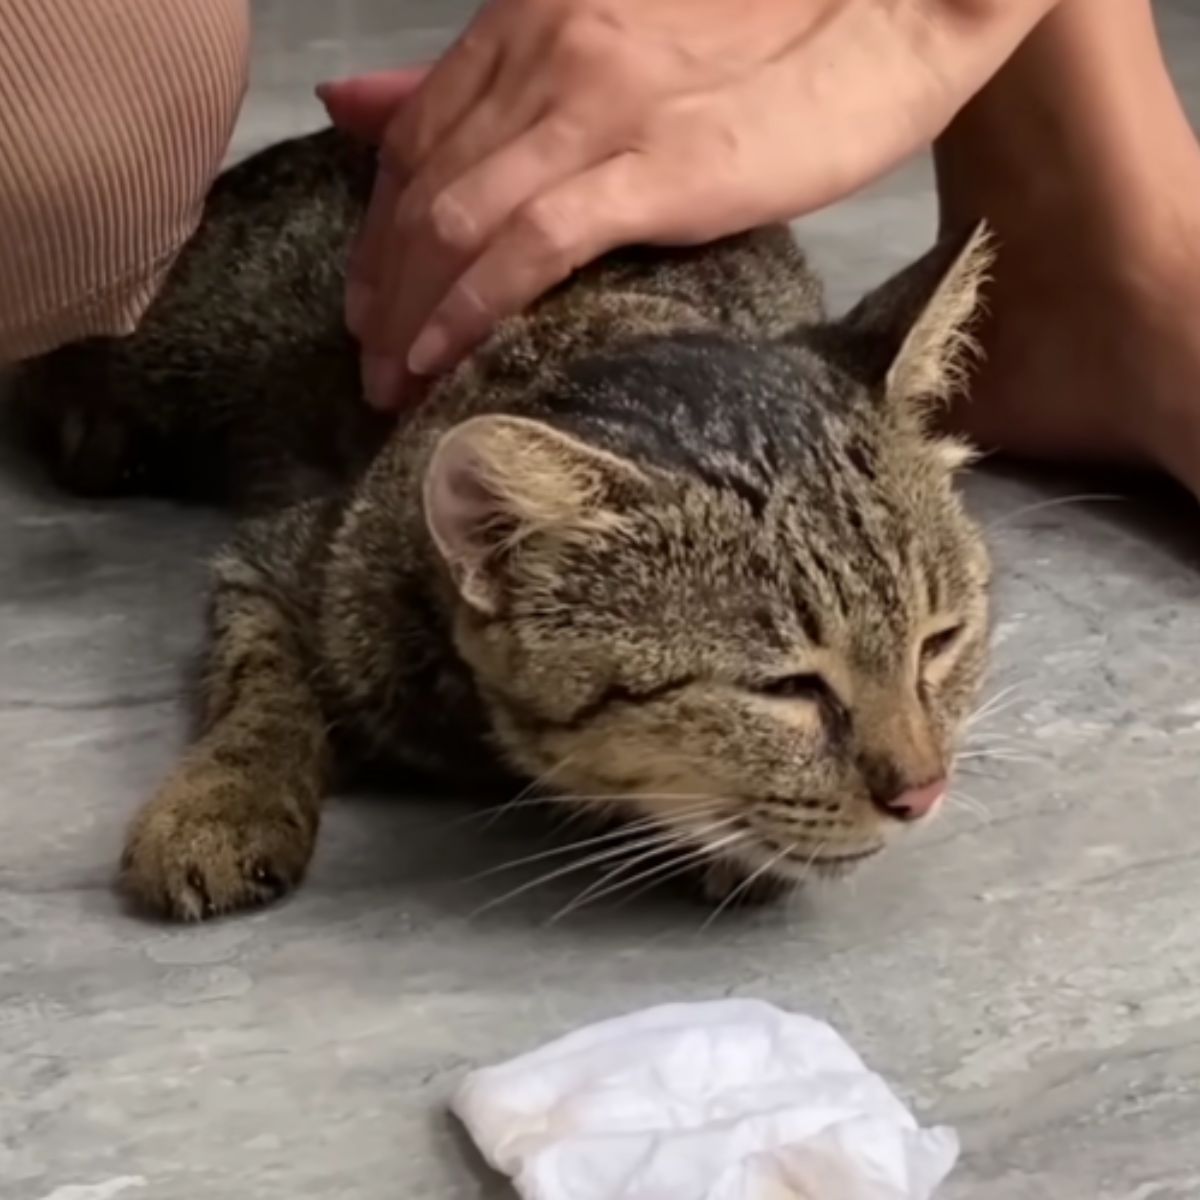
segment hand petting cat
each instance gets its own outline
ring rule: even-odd
[[[416,379],[449,368],[499,320],[521,310],[576,269],[615,246],[632,243],[693,244],[810,211],[850,194],[934,138],[1052,5],[1051,0],[578,0],[489,0],[447,54],[430,70],[388,72],[325,85],[319,90],[335,125],[381,145],[384,170],[352,262],[347,295],[347,321],[362,345],[365,388],[372,405],[393,409],[414,396]]]

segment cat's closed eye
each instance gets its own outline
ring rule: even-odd
[[[964,626],[960,623],[946,628],[926,637],[922,644],[920,653],[922,664],[927,665],[942,657],[955,645],[963,631]]]
[[[784,676],[754,685],[752,689],[759,694],[779,699],[821,702],[835,699],[833,690],[819,673],[802,673]]]

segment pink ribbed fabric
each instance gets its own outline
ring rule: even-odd
[[[146,309],[178,250],[195,229],[205,194],[225,152],[245,87],[250,40],[248,0],[0,0],[0,363],[15,361],[83,336],[129,332]]]

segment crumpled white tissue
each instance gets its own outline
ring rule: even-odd
[[[950,1128],[921,1129],[910,1112],[829,1025],[752,999],[661,1006],[589,1026],[504,1064],[475,1071],[466,1078],[451,1105],[490,1165],[510,1176],[524,1200],[928,1200],[955,1165],[959,1140]]]

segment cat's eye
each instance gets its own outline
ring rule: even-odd
[[[924,640],[921,647],[921,658],[923,663],[928,664],[944,655],[957,641],[963,630],[963,625],[959,624],[940,631],[931,635]]]
[[[779,699],[818,702],[833,698],[832,689],[821,675],[816,673],[807,673],[785,676],[757,685],[754,690],[764,695]]]

